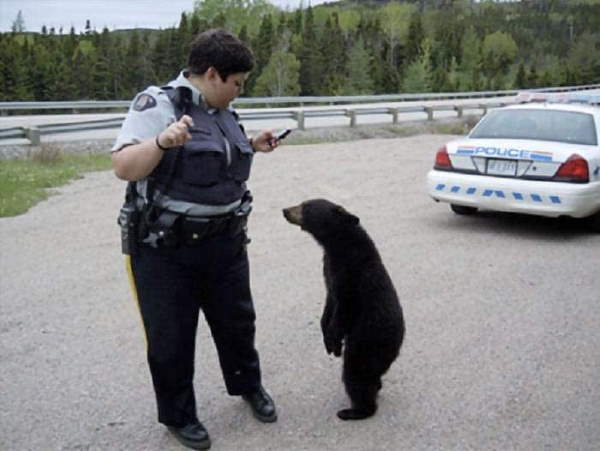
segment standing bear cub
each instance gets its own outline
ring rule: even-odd
[[[327,293],[321,324],[325,347],[328,353],[341,356],[343,346],[343,383],[352,404],[351,408],[340,410],[337,414],[342,420],[363,419],[372,416],[377,410],[377,395],[382,386],[381,378],[397,357],[404,337],[405,328],[402,310],[393,284],[382,262],[376,247],[366,232],[359,224],[359,218],[348,212],[342,207],[324,199],[313,199],[283,210],[285,218],[291,223],[299,226],[314,237],[324,250],[324,275]]]

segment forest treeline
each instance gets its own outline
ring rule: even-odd
[[[600,0],[552,0],[490,1],[456,0],[370,1],[347,0],[289,11],[281,10],[263,0],[198,0],[193,11],[182,13],[178,27],[155,30],[97,31],[89,21],[82,32],[42,28],[38,33],[25,29],[26,18],[19,14],[11,32],[0,33],[0,101],[101,100],[129,99],[148,85],[164,85],[184,67],[190,41],[198,32],[213,27],[224,27],[235,33],[253,49],[257,64],[246,84],[244,96],[351,95],[414,92],[441,92],[510,89],[600,83]]]

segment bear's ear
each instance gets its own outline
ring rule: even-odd
[[[343,207],[339,206],[337,209],[337,212],[342,220],[344,224],[350,225],[351,226],[358,225],[359,223],[359,218],[345,210]]]
[[[346,219],[349,224],[354,226],[359,224],[359,218],[356,216],[352,214],[348,213]]]

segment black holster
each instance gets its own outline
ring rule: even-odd
[[[133,255],[137,252],[138,240],[138,230],[140,218],[140,213],[133,202],[126,202],[121,209],[117,221],[121,230],[121,241],[122,253],[126,255]]]

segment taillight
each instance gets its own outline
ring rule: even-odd
[[[437,150],[435,160],[434,169],[451,170],[452,166],[446,146],[444,146]]]
[[[585,183],[589,182],[589,169],[587,161],[584,158],[577,154],[573,154],[561,165],[555,175],[554,179],[560,181],[580,183]]]

